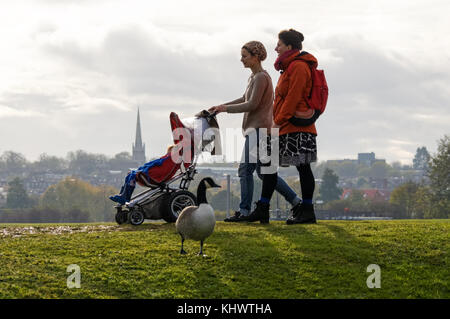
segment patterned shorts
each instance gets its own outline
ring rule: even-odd
[[[297,166],[301,164],[307,164],[317,161],[317,156],[316,135],[311,133],[301,132],[295,132],[293,133],[289,133],[279,136],[279,142],[280,166],[286,167],[289,166]]]

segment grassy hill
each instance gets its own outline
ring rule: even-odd
[[[198,257],[199,243],[191,241],[184,242],[188,255],[179,255],[180,239],[176,233],[174,224],[146,223],[138,227],[109,224],[57,225],[0,225],[0,298],[449,298],[448,278],[450,278],[448,257],[450,221],[446,220],[410,220],[406,221],[319,221],[317,225],[300,225],[288,226],[283,222],[272,222],[268,225],[217,223],[214,234],[205,242],[204,251],[207,257]],[[67,289],[67,267],[72,264],[80,265],[81,272],[81,289]],[[370,263],[381,266],[381,288],[368,289],[366,283]]]

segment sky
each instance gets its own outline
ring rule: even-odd
[[[243,96],[251,72],[240,63],[240,50],[243,44],[251,40],[262,41],[269,55],[262,65],[270,75],[275,88],[279,75],[273,67],[278,32],[292,27],[304,34],[303,48],[318,59],[320,68],[325,71],[329,87],[329,98],[326,111],[317,121],[318,160],[356,158],[358,152],[375,152],[377,158],[410,164],[418,147],[425,146],[432,154],[436,151],[438,140],[450,132],[450,21],[447,16],[450,11],[450,2],[446,0],[413,0],[271,1],[226,1],[52,0],[0,1],[0,154],[8,150],[22,153],[30,161],[37,160],[42,153],[63,157],[69,152],[80,149],[109,156],[125,151],[130,152],[135,136],[137,109],[140,109],[142,135],[148,157],[160,157],[171,142],[169,114],[174,111],[182,118],[191,117],[199,111]],[[244,143],[240,131],[243,114],[219,114],[219,126],[240,133],[231,139],[222,138],[228,145],[233,139],[237,154]]]

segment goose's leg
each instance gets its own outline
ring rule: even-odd
[[[201,240],[200,251],[198,254],[200,256],[204,256],[203,253],[203,240]]]
[[[184,241],[185,240],[183,236],[180,234],[182,240],[181,243],[181,247],[180,254],[187,254],[187,252],[183,249]]]

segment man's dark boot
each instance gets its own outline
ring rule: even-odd
[[[269,223],[270,214],[269,212],[270,204],[267,204],[260,201],[259,200],[256,204],[256,209],[252,212],[247,216],[246,215],[245,221],[250,222],[260,221],[260,223],[265,224]]]
[[[316,223],[316,219],[313,204],[306,204],[302,203],[298,209],[296,216],[292,218],[290,218],[285,222],[289,225],[294,224],[311,224]]]

